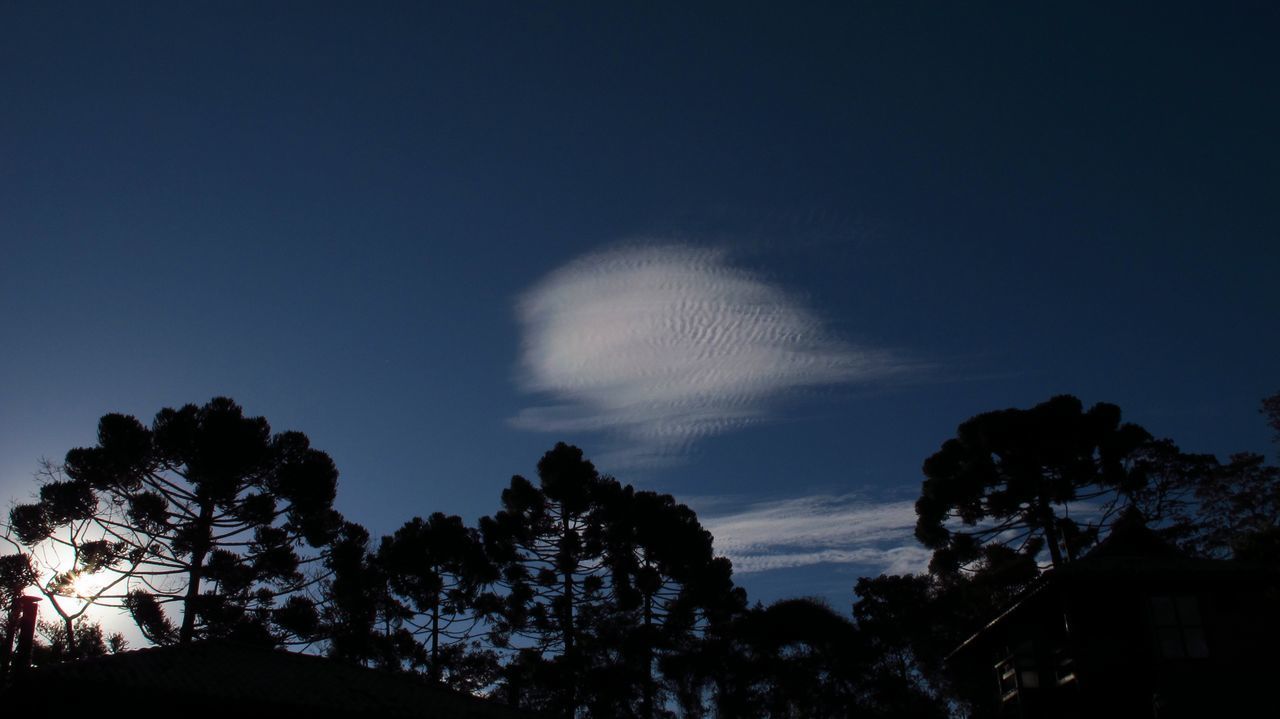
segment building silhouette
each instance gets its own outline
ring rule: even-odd
[[[1240,562],[1189,557],[1161,540],[1134,513],[1119,520],[1109,537],[1083,558],[1046,572],[1012,604],[948,656],[948,667],[960,686],[969,687],[980,715],[1019,718],[1125,717],[1163,719],[1170,717],[1253,716],[1263,707],[1275,707],[1280,675],[1280,583],[1273,568]]]
[[[321,657],[219,641],[164,647],[156,647],[28,669],[0,694],[0,716],[34,716],[54,710],[60,715],[87,716],[161,712],[184,716],[211,714],[227,717],[288,716],[323,716],[437,719],[526,719],[532,715],[489,700],[433,685],[421,676],[364,668]]]

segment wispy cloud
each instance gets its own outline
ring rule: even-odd
[[[895,574],[919,571],[927,566],[930,553],[913,539],[913,530],[916,519],[913,502],[908,501],[874,502],[856,495],[817,495],[750,504],[725,512],[725,501],[704,502],[696,499],[690,502],[697,509],[701,507],[702,525],[714,535],[716,552],[733,561],[735,573],[749,573],[827,563],[857,565],[869,573],[885,572]]]
[[[511,422],[521,428],[559,432],[609,431],[633,448],[633,459],[655,462],[678,454],[699,439],[768,420],[777,401],[790,391],[805,387],[862,382],[888,375],[901,368],[887,351],[854,345],[832,335],[817,318],[789,294],[748,271],[729,265],[724,251],[677,245],[634,245],[586,255],[551,273],[518,299],[517,313],[524,333],[520,379],[523,389],[550,397],[552,403],[523,409]]]

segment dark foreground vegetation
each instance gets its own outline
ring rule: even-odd
[[[150,426],[116,413],[100,419],[97,446],[70,450],[63,463],[44,467],[38,502],[12,507],[4,532],[12,552],[0,557],[0,599],[7,610],[30,588],[45,598],[39,664],[122,651],[126,642],[84,618],[87,606],[124,608],[154,645],[186,645],[211,639],[324,652],[340,661],[423,675],[426,680],[556,717],[936,717],[993,712],[984,702],[996,688],[949,671],[946,657],[1048,572],[1087,558],[1122,517],[1139,521],[1184,556],[1247,562],[1274,569],[1280,559],[1280,471],[1255,453],[1218,458],[1190,454],[1122,419],[1118,407],[1058,396],[1034,407],[985,413],[970,419],[925,462],[915,536],[934,553],[926,574],[859,579],[851,616],[805,597],[752,607],[692,510],[667,495],[643,491],[599,473],[578,448],[559,443],[539,460],[535,480],[516,475],[501,493],[499,510],[473,526],[441,512],[414,518],[379,541],[334,510],[338,473],[331,459],[297,432],[279,433],[226,398],[159,412]],[[1280,437],[1280,394],[1263,401],[1263,413]]]

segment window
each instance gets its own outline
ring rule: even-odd
[[[1035,662],[1035,657],[1031,643],[1025,641],[1011,654],[995,665],[995,670],[1001,702],[1006,704],[1018,701],[1023,691],[1041,688],[1041,676]]]
[[[1077,679],[1075,671],[1075,664],[1074,659],[1064,650],[1060,649],[1055,652],[1054,658],[1055,662],[1054,677],[1056,685],[1060,687],[1069,685],[1075,683]]]
[[[996,664],[996,671],[1000,696],[1002,703],[1014,702],[1018,697],[1017,669],[1012,657]]]
[[[1193,596],[1155,596],[1150,599],[1149,609],[1156,650],[1159,656],[1166,658],[1203,658],[1208,656],[1208,649],[1197,598]]]

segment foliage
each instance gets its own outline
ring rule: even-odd
[[[7,616],[9,610],[15,600],[22,595],[23,591],[38,580],[38,574],[29,556],[22,553],[0,555],[0,610]]]
[[[719,716],[752,716],[773,719],[796,717],[945,717],[942,705],[905,678],[881,670],[868,633],[821,602],[802,598],[780,601],[766,608],[757,607],[741,615],[734,624],[731,644],[733,649],[723,675],[725,684],[717,706]]]
[[[1077,399],[1057,396],[1031,409],[990,412],[973,417],[923,465],[926,476],[918,506],[917,538],[935,551],[929,574],[859,579],[853,615],[870,640],[878,667],[910,680],[923,692],[961,708],[966,697],[986,696],[991,680],[984,667],[943,666],[945,657],[1007,605],[1040,574],[1045,554],[1051,566],[1073,561],[1103,537],[1122,508],[1192,556],[1277,562],[1280,558],[1280,471],[1256,454],[1236,454],[1223,463],[1211,455],[1185,454],[1170,440],[1155,440],[1137,426],[1121,424],[1119,409],[1102,403],[1085,412]],[[1263,400],[1263,411],[1274,429],[1280,430],[1280,394]]]
[[[387,579],[389,596],[399,610],[397,624],[423,645],[410,650],[409,663],[426,667],[429,678],[461,690],[478,690],[493,682],[496,673],[497,655],[476,642],[476,635],[483,631],[482,619],[496,610],[498,598],[486,589],[497,580],[496,570],[486,556],[477,530],[465,526],[461,518],[436,512],[425,519],[417,517],[407,522],[391,536],[383,538],[374,560]]]
[[[1249,453],[1231,455],[1228,463],[1200,476],[1193,489],[1197,504],[1195,515],[1179,515],[1178,520],[1192,529],[1185,545],[1198,555],[1219,558],[1247,555],[1257,555],[1264,545],[1274,540],[1267,538],[1280,528],[1280,468],[1266,465],[1263,455]]]
[[[311,448],[306,436],[294,431],[273,435],[265,418],[247,417],[231,399],[217,397],[204,405],[160,410],[149,429],[133,417],[109,413],[99,421],[97,446],[70,450],[60,473],[45,480],[37,503],[13,507],[8,526],[24,546],[52,545],[72,555],[71,568],[56,574],[42,590],[50,597],[73,595],[76,577],[101,572],[110,578],[83,600],[128,608],[147,639],[163,644],[220,636],[275,643],[288,641],[306,608],[300,593],[310,582],[300,550],[323,548],[331,542],[342,520],[332,507],[338,474],[327,454]],[[176,625],[169,613],[180,615]]]
[[[724,627],[745,607],[745,593],[733,586],[729,560],[715,557],[710,533],[703,529],[693,511],[669,495],[612,485],[604,503],[602,515],[613,613],[596,637],[595,674],[607,666],[609,677],[593,677],[594,683],[613,687],[606,696],[616,703],[612,706],[597,699],[594,715],[633,713],[646,719],[654,716],[672,701],[680,701],[688,711],[701,689],[690,684],[677,657],[695,650],[707,635]]]
[[[1276,433],[1274,439],[1280,445],[1280,392],[1277,393],[1263,399],[1261,405],[1260,411],[1267,419],[1267,423]]]
[[[583,703],[584,676],[589,664],[583,644],[587,634],[607,616],[605,549],[601,513],[605,494],[614,480],[602,478],[578,448],[559,443],[538,462],[538,487],[517,474],[501,495],[503,510],[481,522],[486,548],[499,568],[501,580],[507,591],[501,612],[495,616],[496,644],[526,649],[508,671],[519,669],[523,676],[507,678],[528,687],[524,701],[536,709],[572,716]]]
[[[389,669],[400,669],[403,657],[412,653],[415,644],[412,637],[400,627],[401,609],[390,596],[387,576],[369,550],[369,535],[367,530],[358,524],[347,522],[343,527],[323,559],[329,576],[322,585],[318,634],[327,639],[327,652],[331,657],[356,664],[370,664]]]
[[[128,644],[121,633],[106,635],[100,623],[80,617],[70,627],[64,622],[39,621],[37,631],[44,642],[36,645],[33,652],[33,662],[38,665],[58,663],[75,659],[90,658],[126,650]]]
[[[516,475],[501,495],[501,510],[472,528],[442,512],[413,518],[373,547],[367,529],[343,520],[332,508],[337,474],[329,458],[296,433],[272,434],[263,418],[248,418],[227,398],[160,412],[150,428],[122,414],[102,417],[97,447],[69,451],[65,465],[47,468],[38,502],[12,508],[6,536],[21,552],[0,557],[0,597],[8,602],[33,583],[50,599],[80,598],[81,610],[59,609],[60,622],[42,624],[44,661],[103,654],[123,646],[82,616],[84,606],[114,602],[128,609],[151,642],[168,643],[223,636],[278,644],[294,638],[323,641],[331,657],[397,671],[410,670],[462,691],[497,694],[524,708],[565,717],[943,717],[990,677],[943,671],[947,654],[1049,566],[1071,563],[1100,541],[1120,509],[1134,508],[1165,537],[1197,555],[1276,561],[1280,552],[1280,472],[1257,454],[1235,454],[1225,464],[1208,455],[1190,455],[1121,419],[1118,407],[1059,396],[1027,410],[1012,409],[975,415],[925,463],[916,534],[934,553],[929,574],[859,579],[852,622],[819,602],[799,598],[751,609],[693,511],[668,495],[634,489],[600,473],[578,448],[560,442],[537,462],[537,483]],[[54,546],[58,570],[39,578],[31,559]],[[1280,431],[1279,395],[1264,400],[1263,412]],[[85,576],[105,578],[86,591]]]
[[[980,573],[967,578],[934,576],[929,574],[884,575],[874,578],[860,577],[855,587],[853,614],[859,630],[866,639],[873,663],[870,675],[883,697],[892,697],[905,715],[938,715],[944,706],[964,706],[966,697],[983,696],[989,686],[988,667],[976,667],[976,674],[946,665],[945,658],[974,632],[1010,603],[1017,592],[1017,585],[1002,577]]]
[[[707,634],[729,622],[746,600],[732,584],[729,561],[714,556],[711,539],[692,511],[668,495],[634,490],[598,473],[578,448],[560,443],[538,462],[538,485],[517,475],[502,495],[503,510],[480,522],[486,549],[497,568],[504,599],[491,619],[496,643],[510,655],[503,672],[508,693],[524,706],[565,716],[637,716],[646,719],[664,714],[669,704],[679,702],[690,711],[702,705],[707,683],[693,680],[680,658],[702,652]]]
[[[959,426],[957,435],[924,462],[925,479],[917,505],[916,537],[934,552],[930,570],[940,575],[965,570],[1001,571],[1012,566],[1015,575],[1025,576],[1044,551],[1054,567],[1072,560],[1097,541],[1100,531],[1124,503],[1124,498],[1146,484],[1147,465],[1141,453],[1152,439],[1140,426],[1121,423],[1119,407],[1101,402],[1085,412],[1079,400],[1063,394],[1028,410],[1010,409],[977,415]]]

